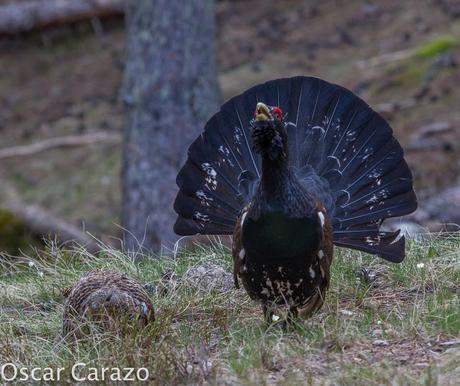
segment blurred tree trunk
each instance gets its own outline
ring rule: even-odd
[[[125,249],[136,251],[141,247],[158,252],[162,244],[170,248],[177,237],[173,232],[173,225],[176,216],[173,210],[173,203],[177,190],[175,182],[176,175],[186,156],[186,149],[200,132],[207,120],[218,108],[218,90],[216,74],[214,45],[215,25],[214,0],[202,0],[174,1],[168,0],[129,0],[127,7],[127,61],[124,80],[123,97],[126,107],[126,117],[124,137],[122,181],[123,187],[123,220]]]

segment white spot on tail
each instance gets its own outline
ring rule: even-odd
[[[312,267],[313,266],[310,266],[309,271],[310,277],[314,279],[315,277],[315,272]]]
[[[242,260],[244,259],[245,255],[245,250],[244,248],[240,250],[239,254],[239,258]]]
[[[199,212],[195,212],[193,216],[194,216],[194,218],[200,221],[205,222],[209,222],[210,220],[209,216],[205,214],[203,214]]]
[[[210,190],[216,190],[218,182],[217,181],[217,173],[210,163],[202,163],[201,166],[203,171],[206,172],[207,176],[205,177],[206,185]]]
[[[200,199],[201,203],[202,206],[206,206],[209,207],[213,201],[213,198],[208,196],[203,190],[200,190],[196,191],[196,197]]]
[[[235,127],[234,130],[234,139],[236,144],[241,144],[241,138],[243,135],[242,129],[238,127]]]
[[[339,168],[341,167],[341,163],[339,159],[335,156],[328,156],[328,158],[332,159],[337,162],[337,167]]]
[[[323,250],[319,250],[318,255],[319,259],[322,259],[324,257],[324,253]]]
[[[375,194],[373,194],[371,198],[366,201],[366,203],[371,204],[369,203],[374,203],[378,202],[378,196]]]

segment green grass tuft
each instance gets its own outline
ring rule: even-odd
[[[69,251],[53,246],[32,256],[17,258],[1,257],[0,302],[0,364],[10,362],[27,367],[64,367],[63,380],[71,380],[70,368],[78,361],[97,367],[129,366],[149,368],[151,383],[160,385],[195,384],[275,384],[283,385],[318,384],[363,385],[398,384],[450,385],[457,381],[460,352],[460,237],[430,237],[421,243],[408,242],[406,259],[402,264],[394,265],[360,252],[337,249],[332,270],[332,283],[324,306],[312,319],[301,321],[288,332],[276,325],[265,328],[260,307],[241,290],[221,292],[200,287],[186,278],[188,270],[197,265],[212,262],[230,271],[232,265],[229,251],[220,244],[182,252],[174,259],[165,260],[143,259],[135,263],[120,252],[108,249],[96,257],[84,251]],[[126,273],[144,283],[151,283],[156,289],[151,296],[156,309],[156,322],[134,336],[126,337],[110,335],[89,337],[73,346],[67,345],[60,336],[63,307],[62,289],[72,284],[83,274],[95,268],[117,270]],[[174,273],[174,281],[160,284],[165,271]]]

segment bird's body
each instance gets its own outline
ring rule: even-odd
[[[266,311],[273,305],[286,305],[295,315],[298,309],[308,316],[321,306],[329,283],[334,244],[374,253],[390,261],[401,261],[404,256],[404,238],[399,238],[399,232],[382,232],[379,228],[383,219],[415,211],[416,201],[410,172],[403,158],[402,150],[387,123],[351,92],[315,78],[298,77],[273,81],[255,87],[229,101],[208,123],[203,134],[190,146],[188,159],[178,176],[179,193],[174,206],[179,215],[175,228],[177,234],[233,234],[234,277],[237,287],[240,278],[249,295],[263,304]]]
[[[63,336],[80,337],[91,330],[91,326],[96,327],[99,332],[127,327],[134,328],[143,328],[150,322],[154,320],[154,313],[153,306],[147,294],[138,282],[121,273],[103,270],[90,271],[71,287],[63,292],[66,298],[63,321]]]
[[[244,212],[235,228],[232,251],[234,262],[234,271],[235,285],[239,287],[239,277],[251,298],[261,301],[264,306],[272,304],[288,305],[293,310],[300,308],[305,315],[309,315],[321,306],[329,281],[333,249],[332,238],[332,229],[324,208],[317,207],[317,212],[311,215],[298,218],[291,218],[280,213],[271,213],[260,216],[258,220],[253,220],[248,212]],[[323,225],[317,213],[322,213],[324,217]]]

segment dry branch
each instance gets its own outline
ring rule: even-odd
[[[124,8],[124,0],[29,0],[25,1],[18,1],[0,6],[0,35],[10,35],[24,32],[28,32],[37,29],[77,22],[89,19],[115,16],[123,14]]]
[[[101,132],[92,133],[83,135],[67,136],[51,138],[28,145],[17,146],[1,149],[0,150],[0,160],[15,157],[28,156],[55,148],[66,147],[72,147],[92,144],[98,142],[119,143],[122,137],[118,134],[113,134]]]
[[[377,56],[365,60],[361,60],[357,62],[357,66],[361,69],[365,69],[369,67],[374,67],[387,64],[392,62],[404,60],[410,58],[414,53],[414,49],[409,49],[393,52],[387,53]]]
[[[397,111],[401,111],[407,109],[413,108],[413,107],[417,106],[417,100],[414,98],[408,98],[403,100],[395,102],[382,103],[375,106],[375,111],[376,111],[381,114],[391,114]]]
[[[102,250],[95,240],[77,227],[55,216],[46,210],[38,206],[24,203],[18,196],[17,192],[10,186],[3,181],[0,181],[2,194],[2,200],[0,203],[1,208],[11,213],[25,224],[28,229],[33,233],[40,236],[56,236],[60,242],[66,243],[71,242],[75,243],[80,246],[83,246],[92,253]]]

